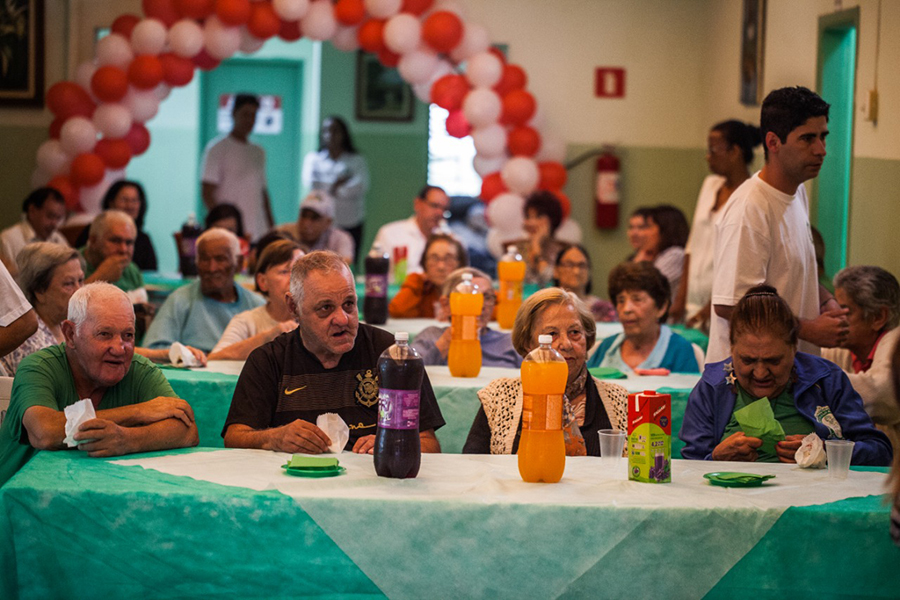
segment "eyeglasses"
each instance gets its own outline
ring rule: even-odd
[[[459,260],[457,256],[451,255],[438,256],[436,255],[430,255],[426,257],[426,264],[436,264],[440,263],[453,264],[458,264]]]
[[[497,299],[497,296],[495,292],[491,291],[484,291],[483,294],[484,300],[487,304],[488,302],[492,303],[495,303]]]
[[[563,269],[570,270],[587,270],[590,268],[586,262],[582,262],[574,263],[575,262],[561,261],[558,266]]]

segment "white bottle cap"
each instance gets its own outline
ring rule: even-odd
[[[506,249],[507,253],[511,254],[515,253],[517,248],[516,247],[515,245],[510,245],[506,247]]]
[[[395,341],[399,342],[402,341],[406,342],[409,338],[409,333],[407,332],[399,332],[399,331],[395,333]]]
[[[540,334],[538,340],[540,345],[548,345],[552,343],[552,339],[553,339],[552,335],[546,334],[542,334],[541,336]]]
[[[465,281],[471,281],[473,277],[472,273],[467,273],[469,272],[462,274],[462,280]]]

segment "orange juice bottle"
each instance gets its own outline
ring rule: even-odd
[[[521,255],[517,253],[515,246],[507,246],[507,252],[498,263],[498,277],[500,284],[497,311],[497,321],[502,329],[512,329],[517,311],[522,302],[523,290],[523,283],[526,271],[526,265]]]
[[[452,336],[448,359],[448,364],[451,375],[455,377],[477,377],[480,371],[482,360],[482,354],[479,336],[479,327],[478,320],[483,308],[484,299],[483,295],[472,281],[472,273],[466,273],[462,275],[463,280],[450,295],[451,321],[451,332]]]
[[[539,335],[539,348],[534,350],[523,360],[521,371],[523,394],[522,430],[518,448],[518,466],[521,477],[526,482],[536,482],[557,483],[561,478],[565,468],[565,447],[563,431],[563,397],[567,383],[568,367],[563,357],[551,347],[552,335]]]

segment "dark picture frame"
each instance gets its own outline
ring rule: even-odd
[[[764,51],[766,15],[766,0],[744,0],[741,38],[740,91],[740,102],[749,106],[757,106],[763,101],[763,83]]]
[[[409,121],[413,119],[415,102],[411,87],[404,81],[396,69],[386,67],[379,62],[377,56],[361,51],[357,51],[356,67],[355,114],[357,120],[366,121]]]
[[[0,5],[0,106],[19,107],[42,107],[44,102],[44,0],[1,0]]]

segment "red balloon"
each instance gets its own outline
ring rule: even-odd
[[[383,32],[385,25],[385,20],[379,19],[370,19],[361,25],[357,33],[357,37],[361,48],[368,52],[377,54],[385,49],[383,36]]]
[[[161,21],[169,28],[182,17],[181,16],[175,5],[175,0],[142,0],[142,5],[145,16],[157,19]]]
[[[561,163],[553,161],[539,163],[540,180],[538,185],[539,189],[548,190],[557,190],[562,188],[567,182],[567,172],[565,168]]]
[[[150,134],[146,127],[140,123],[133,123],[131,128],[124,138],[131,150],[133,156],[137,156],[143,154],[149,146],[151,141]]]
[[[105,138],[98,141],[94,149],[94,153],[100,157],[109,169],[115,170],[124,168],[128,163],[132,156],[132,151],[127,139],[107,139]]]
[[[470,90],[467,79],[463,75],[453,74],[448,74],[438,79],[433,85],[431,89],[431,99],[433,103],[449,111],[453,111],[461,108],[464,99]]]
[[[471,126],[465,117],[462,110],[452,110],[449,113],[445,123],[446,129],[449,135],[458,138],[463,138],[470,134],[471,130]]]
[[[72,163],[69,176],[73,186],[80,187],[89,187],[98,184],[103,178],[105,170],[105,163],[101,157],[92,153],[84,153],[75,157]]]
[[[533,116],[536,109],[536,103],[532,95],[528,92],[524,90],[514,90],[502,97],[502,111],[500,122],[507,125],[521,125],[527,122]]]
[[[527,84],[527,76],[525,72],[520,66],[512,64],[505,64],[503,68],[503,73],[500,82],[494,86],[494,90],[502,97],[511,91],[525,88]]]
[[[227,26],[238,26],[246,24],[250,17],[252,10],[251,4],[249,0],[216,0],[215,7],[215,12],[220,21]]]
[[[505,185],[499,172],[494,172],[483,178],[481,192],[480,196],[485,203],[489,202],[498,195],[507,191],[507,187]]]
[[[282,22],[278,35],[282,39],[286,41],[297,41],[303,37],[299,21],[294,21],[290,22]]]
[[[63,117],[56,117],[52,122],[49,128],[49,135],[51,139],[59,139],[62,125],[64,124],[67,119]]]
[[[506,56],[500,49],[495,46],[491,46],[488,51],[496,56],[501,62],[501,63],[505,65],[507,61]]]
[[[64,175],[60,175],[53,178],[48,182],[47,186],[56,190],[64,197],[66,206],[70,211],[77,212],[82,211],[77,192],[70,180],[69,176]]]
[[[159,60],[163,70],[164,76],[164,80],[168,85],[177,87],[186,85],[193,79],[195,65],[192,60],[170,53],[165,53],[159,56]]]
[[[120,34],[127,39],[130,39],[133,30],[136,24],[140,22],[140,17],[130,14],[123,14],[114,20],[111,26],[111,32]]]
[[[567,195],[559,189],[550,191],[557,199],[561,205],[563,218],[564,219],[568,218],[571,212],[571,202]]]
[[[507,143],[508,150],[512,156],[534,156],[540,148],[541,142],[540,134],[536,130],[531,127],[526,126],[514,127],[508,134]]]
[[[401,56],[393,52],[386,48],[384,48],[377,54],[379,61],[385,66],[389,68],[395,68],[399,63]]]
[[[261,1],[251,3],[251,14],[246,26],[251,35],[261,40],[266,40],[274,36],[280,31],[281,25],[280,19],[275,11],[271,2],[267,1]]]
[[[95,107],[94,103],[86,91],[76,83],[65,81],[54,84],[48,91],[46,102],[49,109],[58,117],[84,116],[90,118],[93,113]]]
[[[334,16],[338,23],[345,26],[352,26],[360,24],[365,19],[366,12],[363,0],[339,0],[333,7]]]
[[[203,20],[213,12],[214,8],[214,0],[175,0],[175,5],[179,12],[185,17],[197,20]]]
[[[141,55],[134,58],[128,68],[128,79],[133,86],[139,89],[145,90],[154,88],[162,82],[164,75],[163,67],[160,61],[156,56],[148,55]]]
[[[422,39],[437,52],[448,53],[459,44],[463,36],[463,24],[459,17],[454,13],[447,11],[437,11],[428,16],[422,26]]]
[[[419,16],[431,8],[434,0],[403,0],[401,12],[410,13]]]
[[[98,67],[91,79],[91,88],[95,96],[100,100],[104,102],[117,102],[123,98],[127,92],[129,80],[127,74],[122,69],[109,65]]]
[[[205,48],[191,59],[194,64],[202,70],[207,71],[211,71],[218,67],[221,61],[209,55]]]

